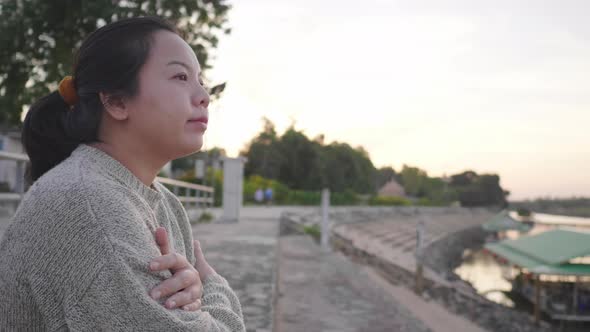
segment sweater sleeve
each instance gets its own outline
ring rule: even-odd
[[[237,297],[223,277],[219,275],[213,275],[208,277],[203,285],[204,293],[202,300],[203,304],[199,311],[185,311],[181,309],[169,309],[163,306],[166,298],[155,300],[149,296],[149,289],[134,275],[134,271],[118,255],[106,255],[111,258],[105,262],[80,299],[69,301],[65,308],[65,317],[69,329],[73,331],[148,331],[193,331],[206,332],[245,331],[241,308]]]

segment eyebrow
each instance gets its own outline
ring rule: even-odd
[[[189,71],[190,71],[194,70],[187,64],[183,62],[175,60],[168,62],[167,66],[172,65],[179,65],[185,68]],[[199,71],[197,76],[200,76],[201,72],[200,73]]]

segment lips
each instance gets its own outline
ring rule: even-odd
[[[209,123],[208,122],[208,118],[206,117],[201,117],[197,118],[193,118],[189,119],[189,122],[201,122],[205,124]]]

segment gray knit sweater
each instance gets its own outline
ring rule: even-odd
[[[153,233],[158,226],[166,227],[173,250],[186,256],[191,265],[195,263],[190,225],[185,210],[177,198],[159,182],[154,182],[152,187],[147,187],[123,165],[99,149],[82,144],[65,160],[38,179],[26,193],[0,243],[0,331],[245,331],[240,302],[225,278],[216,274],[209,276],[203,284],[202,308],[198,312],[163,307],[166,298],[155,301],[149,295],[149,291],[172,275],[169,270],[153,272],[149,269],[150,261],[161,254]]]

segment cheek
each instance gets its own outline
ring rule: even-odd
[[[168,128],[176,128],[177,131],[180,126],[184,126],[190,112],[186,110],[187,107],[183,97],[178,90],[172,89],[168,86],[163,86],[159,89],[152,90],[150,94],[148,90],[142,97],[138,107],[141,108],[140,112],[147,122],[151,123],[154,128],[161,130],[165,130]]]

